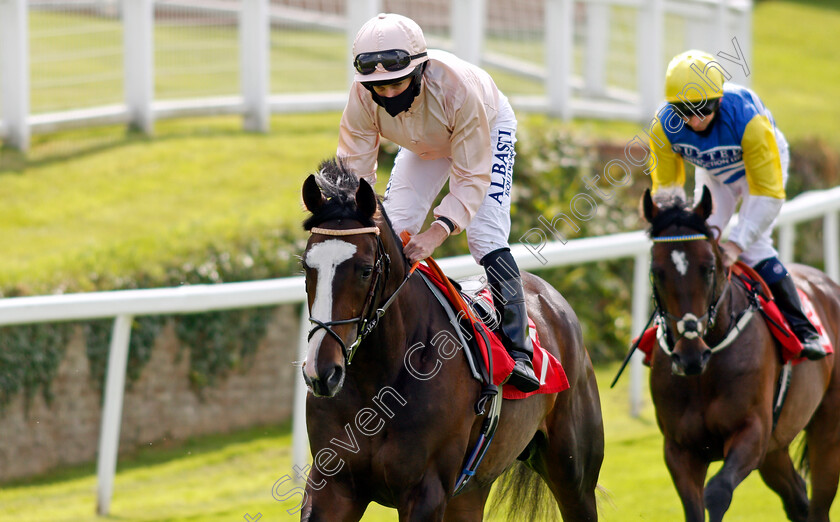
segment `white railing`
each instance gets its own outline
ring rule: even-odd
[[[113,491],[113,482],[116,468],[131,320],[134,316],[193,313],[217,310],[306,302],[302,276],[283,279],[213,285],[193,285],[174,288],[118,291],[0,299],[0,325],[95,319],[115,317],[115,324],[112,334],[106,378],[98,457],[98,514],[108,514]],[[513,245],[512,251],[521,269],[530,270],[629,257],[634,259],[632,314],[632,332],[640,333],[649,312],[649,242],[642,230],[628,233],[558,242]],[[824,191],[806,193],[785,204],[780,215],[780,256],[787,262],[792,260],[796,223],[823,217],[823,245],[826,271],[834,281],[840,282],[840,240],[838,226],[840,207],[840,187]],[[306,389],[300,377],[295,386],[293,437],[293,462],[302,468],[308,459],[304,417]],[[479,274],[483,271],[469,255],[442,259],[439,264],[450,277],[461,277]],[[641,406],[642,388],[642,369],[640,357],[636,357],[631,366],[631,414],[637,415]],[[300,325],[299,360],[304,358],[307,345],[306,335],[309,328],[307,306],[302,306]],[[539,258],[532,253],[539,250]]]
[[[32,134],[74,127],[107,124],[125,124],[152,134],[155,120],[192,115],[241,114],[245,130],[267,131],[270,113],[343,110],[347,90],[294,94],[269,91],[271,23],[284,21],[345,33],[348,50],[359,26],[382,9],[383,0],[347,0],[344,16],[318,14],[258,0],[116,0],[112,10],[122,15],[112,23],[122,30],[122,70],[109,70],[108,75],[121,78],[122,104],[92,99],[89,107],[75,107],[57,112],[31,113],[31,100],[37,87],[31,83],[30,64],[29,8],[62,7],[62,1],[37,3],[24,0],[0,0],[0,138],[10,145],[26,151]],[[529,47],[530,61],[486,49],[488,11],[501,5],[483,0],[449,0],[449,36],[428,35],[429,46],[449,49],[468,60],[538,82],[546,93],[537,96],[505,91],[516,110],[548,113],[566,118],[587,117],[640,121],[650,118],[663,95],[665,57],[692,47],[733,54],[733,38],[737,38],[745,61],[751,61],[751,0],[543,0],[541,11],[545,17],[529,30],[543,40]],[[213,12],[237,21],[240,89],[222,96],[163,101],[155,91],[155,6],[200,13]],[[680,38],[665,38],[679,19],[687,26]],[[627,71],[627,79],[609,82],[609,73],[617,68]],[[732,66],[733,80],[748,84],[750,76]],[[611,44],[611,35],[622,30],[626,41]],[[347,82],[352,80],[352,69],[346,60]],[[666,42],[678,42],[679,48],[667,48]],[[65,2],[70,6],[80,6],[80,2]],[[73,59],[72,49],[67,51],[67,59]]]

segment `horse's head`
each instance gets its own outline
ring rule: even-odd
[[[649,190],[643,195],[643,214],[651,224],[649,234],[654,243],[651,252],[651,277],[656,305],[660,311],[659,345],[665,352],[670,354],[672,372],[679,375],[697,375],[703,372],[713,352],[704,339],[704,334],[713,327],[726,280],[718,243],[706,223],[712,209],[711,193],[704,187],[701,199],[693,209],[686,208],[683,200],[678,197],[659,205],[653,201]]]
[[[389,259],[380,236],[381,228],[376,222],[378,202],[375,192],[365,180],[361,181],[339,161],[329,160],[320,164],[318,175],[310,175],[304,183],[302,193],[305,206],[312,214],[303,224],[311,234],[302,256],[310,318],[313,326],[309,333],[309,344],[303,371],[305,381],[316,396],[333,397],[343,385],[346,368],[361,340],[376,323],[377,302],[385,287],[389,266]]]

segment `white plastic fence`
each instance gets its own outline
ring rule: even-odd
[[[97,512],[104,515],[109,513],[116,468],[131,320],[134,316],[193,313],[207,311],[303,302],[300,326],[299,359],[303,359],[307,344],[306,337],[309,327],[303,277],[213,285],[195,285],[171,288],[11,298],[0,300],[0,325],[94,319],[115,317],[110,347],[103,406],[97,468],[98,480]],[[642,231],[614,235],[540,244],[514,245],[512,251],[520,267],[529,270],[629,257],[634,259],[632,314],[632,331],[639,334],[649,313],[649,242]],[[840,282],[840,228],[837,223],[840,212],[840,186],[830,190],[806,193],[785,204],[780,216],[780,254],[787,263],[792,260],[796,223],[822,217],[823,222],[823,247],[826,271],[834,281]],[[293,458],[295,465],[303,467],[308,459],[304,414],[306,390],[302,378],[298,378],[295,389],[293,435]],[[441,260],[440,265],[451,278],[473,275],[483,272],[470,255]],[[631,414],[637,415],[641,405],[643,371],[637,356],[631,366]],[[532,253],[539,250],[540,259]]]
[[[568,118],[575,116],[642,121],[650,118],[661,99],[665,65],[670,57],[692,46],[714,53],[742,54],[748,64],[751,59],[751,0],[435,0],[418,5],[394,0],[346,0],[341,14],[319,10],[319,2],[303,9],[268,0],[0,0],[0,140],[26,151],[32,134],[79,126],[125,124],[152,134],[155,120],[190,115],[240,114],[247,130],[267,131],[270,113],[341,110],[346,102],[346,84],[336,78],[351,80],[350,51],[353,37],[363,22],[385,8],[418,18],[425,27],[430,46],[448,49],[489,69],[518,110],[544,112]],[[283,93],[269,83],[291,80],[314,67],[324,69],[299,92],[297,86]],[[749,83],[748,71],[732,66],[734,81]],[[273,58],[270,50],[284,48],[283,60]]]

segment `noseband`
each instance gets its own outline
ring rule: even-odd
[[[387,280],[390,263],[390,257],[386,252],[380,236],[380,229],[375,226],[351,229],[330,229],[313,227],[310,233],[334,236],[345,236],[372,233],[376,236],[377,246],[377,252],[373,270],[373,279],[360,315],[356,318],[328,321],[324,321],[310,317],[309,321],[315,325],[309,332],[308,339],[309,341],[319,329],[323,329],[337,341],[341,347],[346,363],[350,364],[357,348],[365,337],[369,335],[377,325],[379,320],[390,306],[399,292],[410,276],[412,272],[408,273],[398,288],[382,306],[377,308],[374,304],[381,279],[383,291]],[[356,338],[349,348],[342,339],[331,327],[350,323],[358,323]]]

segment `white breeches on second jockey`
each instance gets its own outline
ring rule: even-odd
[[[500,142],[509,145],[507,155],[503,161],[494,155],[492,161],[491,184],[483,201],[466,230],[469,249],[477,263],[487,254],[495,250],[509,246],[508,239],[510,231],[510,207],[517,124],[514,113],[507,100],[503,98],[494,126],[491,130],[491,142],[492,152],[505,149]],[[399,149],[385,192],[383,204],[394,229],[398,234],[405,230],[413,235],[418,233],[423,225],[434,201],[448,179],[451,161],[447,158],[427,160],[404,148]]]
[[[702,195],[702,187],[707,186],[711,192],[713,203],[713,211],[707,222],[710,227],[717,226],[723,233],[729,222],[740,199],[742,207],[750,198],[749,189],[746,176],[730,184],[725,184],[712,176],[703,168],[695,167],[695,189],[694,202],[699,201]],[[772,233],[773,225],[740,255],[740,260],[751,266],[755,266],[758,262],[771,257],[778,257],[778,253],[773,244]],[[779,151],[784,185],[788,178],[789,154],[787,146]]]

